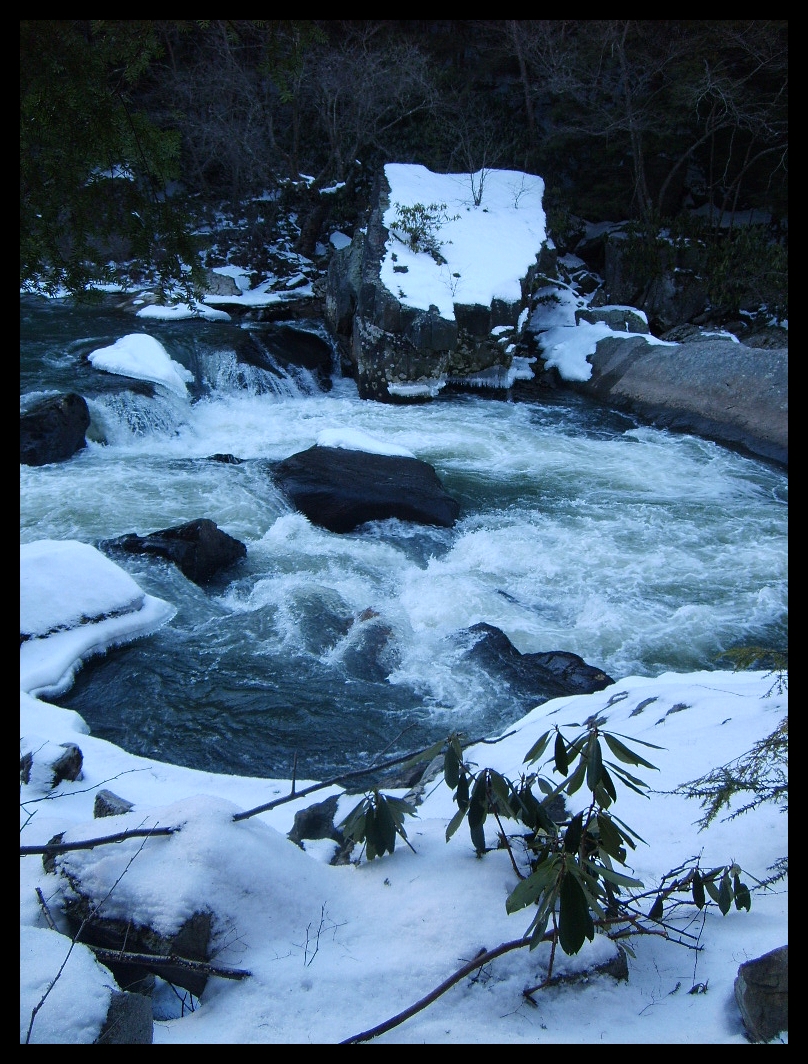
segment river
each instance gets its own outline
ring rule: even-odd
[[[550,392],[545,402],[522,402],[475,393],[444,395],[424,405],[389,405],[359,399],[353,381],[341,375],[336,357],[330,388],[306,369],[260,369],[236,360],[245,325],[233,322],[139,320],[121,311],[21,297],[21,410],[53,392],[78,391],[88,402],[92,419],[86,448],[65,463],[20,469],[20,542],[70,538],[93,544],[128,533],[144,534],[204,516],[247,545],[247,559],[203,590],[166,561],[136,556],[114,558],[149,593],[174,603],[178,613],[160,632],[86,662],[69,691],[53,701],[79,711],[95,734],[139,755],[186,766],[239,775],[289,778],[296,756],[298,777],[319,780],[369,759],[423,746],[458,730],[473,738],[499,734],[529,709],[508,686],[469,658],[470,626],[482,621],[502,629],[520,652],[571,650],[615,678],[732,667],[722,653],[745,645],[787,650],[787,472],[703,439],[659,430],[570,394]],[[270,464],[312,445],[322,429],[352,428],[408,450],[432,465],[462,510],[451,530],[383,520],[341,536],[312,526],[271,483]],[[152,334],[194,377],[187,399],[94,369],[85,356],[133,331]],[[277,346],[278,325],[251,325],[257,343]],[[322,322],[295,323],[327,339]],[[236,465],[210,459],[225,453],[242,460]]]

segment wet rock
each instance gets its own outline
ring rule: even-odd
[[[202,586],[208,583],[222,570],[234,564],[246,556],[247,550],[245,544],[219,529],[214,522],[208,519],[199,519],[179,526],[172,527],[142,536],[133,533],[102,542],[99,546],[106,551],[121,551],[125,553],[155,555],[165,558],[174,563],[188,579]]]
[[[86,446],[85,434],[90,425],[90,416],[86,400],[75,392],[42,401],[20,416],[20,463],[32,466],[38,466],[67,460]]]
[[[379,454],[343,448],[314,446],[279,463],[273,469],[273,479],[290,500],[312,523],[334,532],[349,532],[366,522],[393,518],[423,524],[451,528],[459,514],[459,503],[446,492],[432,466],[415,458]]]
[[[521,654],[500,629],[485,623],[479,623],[470,628],[470,632],[479,636],[469,654],[488,671],[501,676],[510,686],[516,695],[533,705],[561,696],[594,693],[611,685],[616,681],[601,670],[588,664],[579,656],[571,652],[555,651]]]

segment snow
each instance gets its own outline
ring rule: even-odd
[[[297,780],[295,800],[264,808],[291,793],[291,782],[211,774],[145,760],[92,736],[81,716],[35,697],[38,690],[60,687],[71,652],[73,671],[91,654],[142,635],[145,595],[135,594],[131,578],[84,544],[43,541],[21,548],[21,598],[30,626],[49,633],[21,644],[20,752],[32,754],[32,770],[21,790],[21,846],[43,846],[58,832],[67,843],[133,829],[172,828],[170,835],[67,851],[61,865],[104,905],[104,914],[171,933],[197,911],[214,913],[215,964],[251,972],[239,981],[211,977],[201,998],[179,997],[158,979],[154,1044],[336,1044],[365,1032],[423,998],[479,952],[523,937],[530,923],[530,909],[507,915],[504,902],[518,882],[506,850],[496,848],[496,823],[487,818],[485,857],[477,858],[465,825],[446,842],[446,830],[455,810],[450,790],[438,776],[405,826],[412,850],[402,841],[383,858],[332,867],[336,844],[327,839],[296,845],[287,838],[296,811],[336,793],[339,821],[359,800],[333,785]],[[599,693],[547,701],[518,721],[497,741],[466,750],[467,760],[517,780],[526,769],[523,758],[540,735],[557,724],[568,740],[594,713],[626,741],[654,744],[639,750],[657,769],[639,770],[653,789],[649,798],[620,788],[615,813],[647,842],[630,854],[628,872],[652,890],[666,873],[698,857],[703,868],[738,862],[753,890],[751,912],[707,912],[686,922],[702,948],[700,953],[653,937],[634,939],[627,983],[589,970],[615,956],[615,944],[599,933],[573,957],[557,952],[554,973],[583,979],[535,992],[532,1005],[521,991],[540,982],[548,962],[548,947],[513,950],[468,975],[431,1004],[375,1039],[380,1043],[512,1044],[601,1042],[619,1044],[746,1044],[732,986],[740,964],[788,942],[787,887],[754,888],[788,847],[786,817],[765,803],[737,819],[719,818],[699,833],[699,804],[672,792],[678,785],[742,755],[787,717],[787,691],[763,672],[701,672],[625,678]],[[35,1006],[30,1043],[90,1044],[99,1033],[114,982],[85,946],[73,945],[58,910],[63,881],[44,871],[39,855],[21,857],[20,899],[21,953],[20,1039],[25,1042]],[[47,767],[64,743],[76,743],[84,753],[82,776],[52,789]],[[100,821],[93,819],[94,796],[104,786],[133,803],[132,811]],[[36,888],[48,902],[59,931],[48,929]],[[37,645],[37,674],[32,678],[27,653]],[[103,607],[112,616],[89,621]]]
[[[172,359],[158,340],[146,334],[135,333],[123,336],[112,345],[94,350],[87,356],[94,368],[113,374],[124,375],[135,379],[154,382],[185,399],[188,395],[186,384],[194,380],[193,373]]]
[[[21,628],[20,667],[20,751],[33,757],[28,783],[20,783],[21,847],[43,846],[57,833],[70,842],[129,829],[172,828],[172,834],[68,851],[62,865],[104,904],[104,912],[169,931],[199,910],[214,913],[215,963],[250,971],[242,981],[211,978],[200,999],[180,998],[158,980],[154,1044],[338,1044],[390,1018],[428,994],[481,951],[524,936],[531,910],[508,915],[504,903],[518,881],[506,849],[496,849],[496,824],[490,816],[485,825],[488,853],[477,858],[465,825],[446,842],[446,829],[457,808],[439,776],[405,826],[412,849],[399,840],[394,853],[369,862],[357,849],[351,865],[331,866],[336,844],[324,839],[297,846],[287,838],[296,810],[338,794],[338,822],[358,801],[336,786],[298,780],[293,801],[290,781],[215,775],[139,758],[91,735],[81,716],[45,701],[67,689],[84,661],[117,645],[146,637],[173,616],[174,606],[145,594],[127,574],[93,548],[77,542],[42,541],[21,546]],[[548,948],[512,950],[485,964],[376,1040],[380,1044],[747,1044],[732,986],[740,964],[788,942],[787,880],[767,889],[757,886],[787,849],[787,817],[766,803],[735,819],[721,817],[699,832],[699,803],[673,792],[677,786],[742,755],[788,717],[787,689],[767,672],[717,672],[622,678],[601,693],[552,700],[534,709],[497,740],[465,751],[466,759],[517,780],[526,770],[523,757],[541,734],[557,724],[568,739],[595,714],[628,742],[648,743],[650,798],[619,788],[616,814],[645,840],[629,857],[629,872],[652,890],[666,873],[697,857],[705,868],[737,861],[752,889],[752,911],[720,915],[714,906],[689,919],[688,930],[698,938],[699,952],[653,937],[634,938],[627,983],[589,970],[615,955],[616,944],[600,933],[574,956],[556,955],[554,973],[586,977],[523,996],[547,972]],[[445,265],[390,236],[382,269],[383,282],[408,303],[454,317],[454,301],[489,304],[493,298],[513,300],[546,235],[540,178],[508,171],[436,176],[420,166],[387,166],[392,192],[384,224],[392,225],[397,204],[446,204],[446,220],[437,233]],[[23,855],[20,878],[20,1041],[90,1045],[105,1017],[114,980],[87,947],[71,943],[58,903],[66,882],[44,871],[40,855]],[[591,372],[587,359],[609,327],[575,322],[575,299],[562,294],[519,323],[537,333],[563,379],[587,380]],[[148,334],[131,334],[89,356],[95,369],[151,381],[185,397],[189,374]],[[212,305],[236,301],[256,306],[311,294],[310,285],[280,295],[269,280],[250,290],[248,273],[238,274],[239,296],[206,298],[204,304],[141,308],[139,317],[228,317]],[[409,452],[348,428],[321,431],[318,444],[397,454]],[[52,789],[48,766],[64,743],[77,743],[83,754],[82,776]],[[132,811],[99,823],[93,816],[95,794],[109,787],[133,804]],[[59,929],[49,929],[38,889]],[[474,204],[474,180],[484,188],[480,204]]]

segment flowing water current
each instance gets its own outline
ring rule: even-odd
[[[247,546],[247,558],[203,590],[167,561],[139,556],[115,557],[146,592],[175,604],[176,616],[157,633],[88,661],[58,704],[77,710],[96,735],[143,756],[214,772],[289,778],[296,755],[299,779],[321,779],[372,760],[425,746],[456,730],[476,739],[501,733],[531,707],[469,657],[470,627],[482,621],[500,628],[520,652],[572,651],[615,678],[732,667],[721,654],[749,645],[787,649],[787,472],[696,437],[660,431],[571,395],[550,393],[546,402],[520,402],[479,394],[445,395],[426,405],[395,406],[358,399],[355,384],[335,370],[329,391],[310,370],[248,366],[235,357],[246,328],[269,349],[277,338],[277,326],[228,322],[139,320],[119,311],[21,299],[21,410],[53,393],[77,391],[87,399],[92,419],[86,448],[65,463],[21,468],[20,540],[73,539],[91,543],[134,532],[141,535],[205,516]],[[272,484],[270,464],[314,444],[322,429],[353,428],[410,451],[434,467],[447,491],[461,503],[460,518],[450,530],[391,520],[371,523],[349,534],[333,534],[310,524]],[[89,353],[135,331],[149,334],[195,376],[187,399],[96,370],[85,359]],[[311,320],[297,325],[326,339],[324,326]],[[210,459],[225,453],[242,460],[236,465]]]

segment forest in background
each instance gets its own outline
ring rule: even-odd
[[[705,243],[728,291],[739,281],[727,274],[754,270],[762,301],[787,308],[788,24],[786,20],[593,20],[20,20],[20,290],[86,293],[93,285],[139,275],[187,292],[200,284],[197,231],[205,218],[245,215],[249,231],[245,251],[257,265],[291,214],[297,221],[296,251],[306,255],[334,227],[351,233],[368,205],[372,180],[385,162],[419,163],[436,172],[475,172],[507,167],[543,176],[549,231],[562,251],[580,234],[581,221],[631,221],[637,238],[652,245],[661,233]],[[761,225],[736,227],[732,219],[756,211]]]

